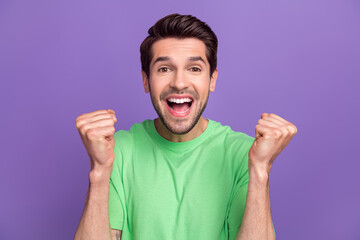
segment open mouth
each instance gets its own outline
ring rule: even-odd
[[[188,98],[171,98],[167,99],[167,105],[169,110],[171,114],[178,117],[181,116],[186,116],[190,111],[193,101],[192,99],[187,97]]]

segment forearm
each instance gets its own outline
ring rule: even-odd
[[[92,173],[89,174],[89,187],[86,199],[84,211],[80,221],[79,225],[75,234],[74,240],[79,240],[83,239],[90,240],[94,239],[98,240],[102,239],[111,240],[111,233],[109,221],[108,207],[109,195],[109,184],[111,171],[110,173],[109,171],[105,173],[97,174],[97,176],[92,175]]]
[[[260,173],[253,169],[249,169],[249,182],[246,203],[245,210],[241,226],[236,237],[236,240],[273,240],[275,239],[272,222],[270,207],[269,180],[269,175]]]

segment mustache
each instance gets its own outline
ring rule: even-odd
[[[198,93],[192,90],[188,90],[184,91],[186,90],[178,91],[173,89],[170,89],[166,90],[160,94],[160,100],[162,100],[166,99],[166,97],[172,94],[183,95],[190,95],[192,96],[194,100],[198,100],[199,98],[199,97]]]

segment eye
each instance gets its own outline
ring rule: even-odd
[[[193,67],[189,69],[191,70],[189,71],[194,72],[201,72],[201,69],[197,67]]]
[[[170,68],[166,67],[162,67],[158,69],[158,72],[163,72],[161,73],[170,72]]]

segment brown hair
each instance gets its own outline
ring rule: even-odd
[[[171,14],[157,21],[148,31],[149,36],[145,38],[140,47],[142,69],[146,74],[149,79],[150,71],[150,63],[153,57],[152,50],[152,45],[158,40],[172,37],[180,39],[189,38],[196,38],[204,42],[206,49],[206,56],[208,61],[210,65],[210,77],[216,68],[217,64],[217,50],[218,42],[217,37],[208,25],[195,17],[190,15]]]

